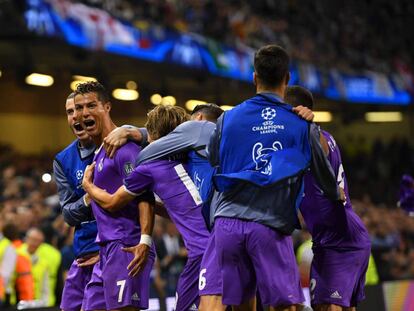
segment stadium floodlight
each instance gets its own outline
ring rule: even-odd
[[[137,88],[137,83],[134,81],[128,81],[126,84],[126,88],[129,89],[136,90]]]
[[[138,99],[139,95],[139,94],[136,90],[128,89],[123,89],[120,88],[113,90],[112,94],[115,99],[126,101],[130,101]]]
[[[207,103],[207,102],[199,100],[195,100],[191,99],[193,100],[188,100],[185,104],[186,109],[190,111],[194,111],[192,110],[198,105],[208,104]]]
[[[176,100],[175,97],[171,96],[166,96],[162,98],[162,104],[165,105],[169,105],[174,106],[176,104]]]
[[[365,113],[365,120],[368,122],[401,122],[403,118],[402,114],[403,113],[394,111],[395,112],[369,112]]]
[[[228,105],[223,105],[219,107],[224,111],[230,110],[234,108],[234,106]]]
[[[38,73],[31,73],[30,75],[26,76],[25,81],[27,84],[37,86],[48,87],[54,84],[54,80],[52,76]]]
[[[46,183],[49,183],[52,179],[52,178],[51,174],[47,173],[44,173],[42,176],[42,181]]]
[[[159,94],[153,94],[150,99],[151,103],[154,105],[160,105],[162,103],[162,99],[163,99],[161,95]]]
[[[74,92],[76,89],[78,84],[85,82],[92,81],[96,81],[98,80],[94,77],[90,76],[76,75],[74,75],[72,76],[73,80],[70,85],[70,87]]]
[[[322,123],[323,122],[331,122],[332,120],[332,116],[331,112],[325,111],[314,111],[314,117],[313,121],[316,122]]]

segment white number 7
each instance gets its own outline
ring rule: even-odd
[[[117,281],[117,286],[120,286],[118,298],[118,302],[122,302],[123,294],[125,286],[126,280],[119,280],[121,281]]]

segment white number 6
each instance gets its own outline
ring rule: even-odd
[[[199,290],[203,290],[205,288],[206,284],[206,278],[204,276],[206,272],[206,269],[202,269],[200,272],[199,279]]]

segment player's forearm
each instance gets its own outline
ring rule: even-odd
[[[62,210],[62,214],[65,222],[70,226],[76,226],[85,221],[88,221],[92,219],[90,207],[84,204],[84,198],[82,197],[80,198],[74,202],[67,202],[63,204],[61,202]]]
[[[146,139],[144,139],[143,134],[140,129],[136,128],[137,127],[127,126],[129,127],[125,127],[126,131],[126,137],[129,141],[133,141],[141,144],[142,143],[146,143]]]
[[[83,187],[84,187],[85,192],[87,192],[91,199],[92,200],[96,202],[99,206],[106,210],[111,211],[117,208],[115,204],[116,202],[113,195],[110,194],[104,190],[98,187],[91,183],[85,183]]]
[[[73,191],[72,187],[68,181],[67,178],[58,162],[55,160],[53,163],[53,167],[56,184],[58,189],[59,201],[60,205],[62,209],[62,213],[64,220],[68,225],[73,226],[79,225],[82,222],[87,221],[91,219],[91,213],[90,209],[84,202],[83,197],[78,198],[80,197]]]
[[[155,218],[154,210],[153,206],[149,203],[145,201],[141,201],[138,206],[139,210],[139,219],[141,231],[141,235],[147,235],[151,236],[153,231],[154,223],[154,216]]]
[[[311,170],[313,175],[317,181],[320,187],[326,196],[333,201],[337,201],[341,200],[341,194],[332,168],[327,158],[321,145],[320,138],[320,133],[312,123],[310,133],[310,140],[312,156],[311,165]]]

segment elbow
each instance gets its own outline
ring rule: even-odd
[[[74,220],[70,211],[64,208],[63,207],[62,213],[64,221],[70,226],[75,226],[79,224],[78,222]]]
[[[115,202],[111,201],[110,202],[104,203],[100,205],[103,209],[107,211],[112,213],[117,211],[118,209],[119,211],[119,208]]]

